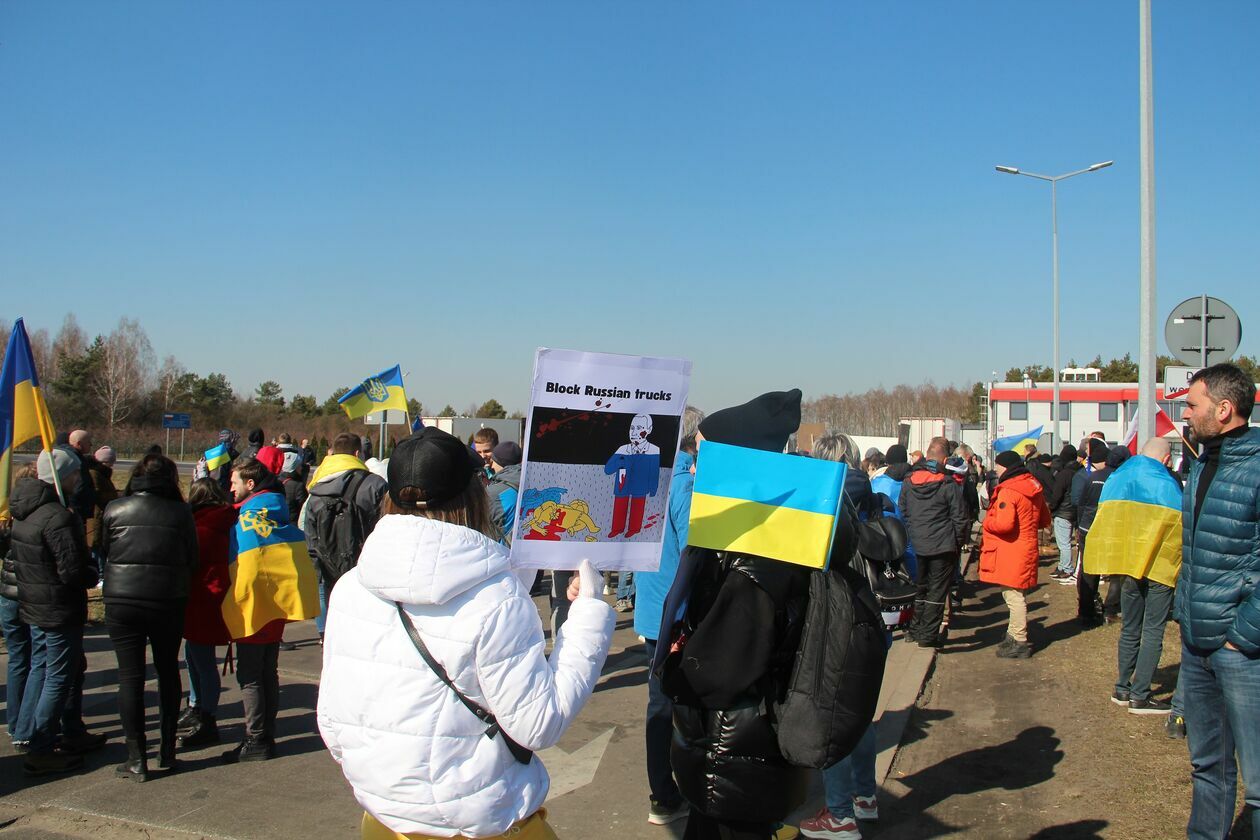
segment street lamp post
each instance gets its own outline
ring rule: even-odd
[[[1107,160],[1079,170],[1055,176],[1050,176],[1023,171],[1015,167],[1003,166],[995,166],[997,171],[1014,175],[1021,175],[1049,182],[1051,186],[1052,200],[1053,301],[1053,366],[1052,371],[1053,391],[1051,411],[1052,419],[1052,447],[1059,447],[1062,443],[1059,432],[1059,425],[1061,412],[1060,397],[1060,328],[1059,324],[1060,314],[1059,251],[1057,221],[1057,182],[1082,174],[1099,171],[1112,165],[1115,161]]]

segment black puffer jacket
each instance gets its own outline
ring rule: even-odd
[[[107,607],[113,603],[137,604],[157,609],[182,608],[182,603],[188,596],[190,579],[199,557],[195,524],[190,507],[178,498],[151,492],[141,492],[112,501],[103,514],[99,548],[105,560],[103,596]]]
[[[694,808],[714,819],[771,823],[785,818],[806,797],[811,771],[788,764],[782,756],[767,706],[774,692],[776,670],[788,675],[798,639],[785,638],[793,627],[798,635],[807,602],[810,569],[759,557],[716,552],[689,547],[684,552],[706,554],[700,564],[685,619],[690,634],[681,658],[666,660],[662,689],[675,700],[671,760],[679,789]]]
[[[964,508],[962,488],[940,463],[933,461],[924,461],[912,467],[902,485],[899,506],[907,527],[908,536],[917,556],[948,554],[957,551],[968,539],[971,523]]]
[[[1073,524],[1076,520],[1076,508],[1072,501],[1071,487],[1073,479],[1078,471],[1082,468],[1078,461],[1071,461],[1056,473],[1046,497],[1048,506],[1054,518],[1061,518]]]
[[[54,487],[36,478],[23,478],[16,483],[10,498],[10,511],[14,519],[10,550],[15,568],[21,621],[44,629],[84,625],[88,609],[86,590],[96,584],[98,577],[95,567],[89,561],[83,523],[74,513],[60,504]]]

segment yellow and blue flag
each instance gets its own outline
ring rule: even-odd
[[[818,569],[827,569],[833,537],[842,502],[842,489],[847,467],[842,463],[774,453],[702,440],[698,456],[689,523],[688,544],[711,549],[747,553]]]
[[[204,455],[206,462],[206,469],[212,471],[230,462],[231,458],[228,447],[226,443],[220,443],[220,444],[206,451]]]
[[[400,367],[398,365],[365,380],[342,396],[338,401],[350,420],[357,419],[371,412],[393,409],[407,411],[407,404]]]
[[[319,613],[318,585],[303,533],[297,526],[289,522],[287,501],[281,493],[268,492],[254,495],[242,503],[231,537],[229,560],[230,588],[221,606],[223,620],[233,639],[239,640],[253,635],[275,620],[297,621],[316,617]]]
[[[1026,432],[995,439],[993,445],[993,450],[995,454],[1007,451],[1015,451],[1021,454],[1024,447],[1029,444],[1037,447],[1044,426],[1039,426]]]
[[[18,317],[10,335],[0,375],[0,519],[8,518],[8,503],[12,474],[12,456],[15,448],[36,437],[40,438],[44,449],[51,450],[54,444],[55,432],[39,383],[27,333],[22,319]]]
[[[1086,573],[1124,575],[1140,579],[1146,578],[1168,586],[1175,586],[1182,560],[1182,489],[1161,462],[1139,454],[1126,461],[1104,483],[1096,515],[1087,535],[1084,566]]]

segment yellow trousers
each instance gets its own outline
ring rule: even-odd
[[[557,836],[546,821],[546,810],[541,808],[532,815],[514,824],[497,837],[515,840],[558,840]],[[361,827],[361,840],[473,840],[462,835],[452,838],[442,838],[414,833],[408,834],[397,833],[385,826],[369,813],[364,812]]]

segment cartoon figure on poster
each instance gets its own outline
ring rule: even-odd
[[[649,571],[658,567],[667,514],[669,488],[690,378],[690,363],[682,359],[595,353],[542,348],[536,355],[531,404],[525,431],[522,475],[511,561],[516,568],[572,569],[584,559],[603,569]]]
[[[661,464],[660,448],[647,440],[652,430],[652,420],[649,415],[637,414],[630,420],[629,443],[619,447],[605,465],[605,474],[615,474],[613,491],[614,501],[611,528],[607,535],[610,539],[623,534],[627,539],[637,534],[642,529],[647,496],[656,496],[659,485]]]

